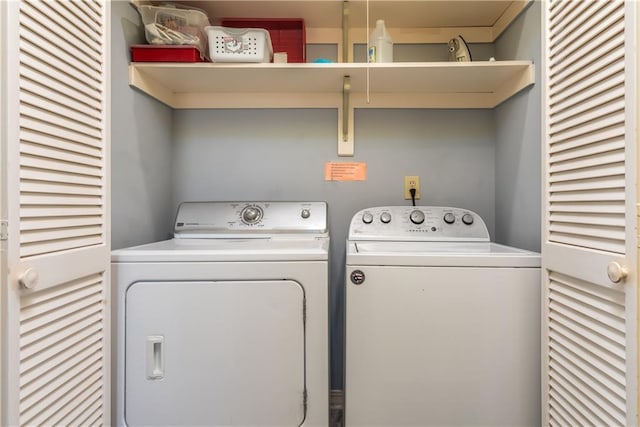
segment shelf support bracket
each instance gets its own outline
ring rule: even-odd
[[[338,150],[338,156],[354,156],[353,124],[353,119],[354,111],[350,104],[350,93],[351,89],[350,76],[344,76],[343,81],[343,101],[342,106],[339,112],[339,127]]]
[[[352,62],[350,59],[351,49],[349,43],[349,7],[348,0],[344,0],[343,3],[342,26],[342,61],[343,63]]]

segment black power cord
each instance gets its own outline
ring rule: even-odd
[[[416,189],[414,188],[410,188],[409,190],[411,197],[412,202],[412,206],[416,207],[415,203]]]

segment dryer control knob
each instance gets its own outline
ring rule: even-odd
[[[424,213],[420,210],[415,210],[411,211],[410,215],[410,219],[412,223],[417,224],[421,224],[425,221],[425,217]]]
[[[365,212],[362,217],[362,219],[363,223],[367,224],[371,224],[373,221],[373,215],[369,212]]]
[[[243,221],[248,224],[252,224],[258,222],[261,218],[261,211],[258,207],[247,206],[242,210],[241,215]]]
[[[380,216],[380,220],[381,222],[386,224],[390,223],[392,218],[390,213],[388,212],[383,212]]]
[[[308,219],[310,216],[311,215],[310,210],[305,208],[301,212],[301,217],[304,219]]]
[[[474,220],[473,216],[471,214],[467,213],[465,214],[464,214],[462,218],[462,222],[467,225],[469,225],[473,224]]]
[[[449,212],[450,213],[446,213],[443,218],[444,222],[448,224],[452,224],[455,222],[455,218],[454,214]]]

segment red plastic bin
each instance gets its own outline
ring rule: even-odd
[[[274,53],[283,52],[287,52],[287,61],[293,63],[302,63],[306,62],[306,40],[304,20],[296,18],[223,18],[220,25],[224,27],[239,28],[261,28],[265,29],[269,32],[271,39]]]
[[[200,55],[200,51],[195,46],[185,45],[131,45],[131,58],[132,62],[206,62]]]

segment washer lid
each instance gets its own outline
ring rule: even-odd
[[[128,248],[112,251],[111,258],[112,262],[205,262],[230,261],[328,261],[329,237],[311,237],[309,238],[283,238],[273,239],[269,238],[255,239],[174,239]]]
[[[540,267],[540,254],[516,248],[489,242],[419,242],[411,241],[407,242],[387,241],[347,241],[347,265],[407,266],[430,266],[437,267],[454,266],[477,267]]]

